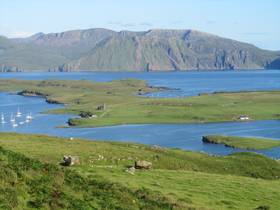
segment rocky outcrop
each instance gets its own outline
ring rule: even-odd
[[[0,72],[23,72],[24,70],[19,68],[18,66],[14,66],[0,65]]]
[[[63,159],[61,163],[61,165],[66,166],[70,166],[80,164],[80,160],[78,156],[65,155],[64,154]]]
[[[203,136],[202,139],[203,143],[215,144],[219,144],[218,143],[207,136]]]
[[[62,103],[56,100],[51,98],[47,98],[46,101],[47,103],[54,104],[62,104]]]
[[[280,69],[280,57],[274,60],[266,66],[268,67],[266,68],[273,69]]]
[[[18,92],[18,95],[26,96],[37,97],[46,97],[47,95],[37,91],[29,90],[24,90],[20,92]]]
[[[68,118],[67,124],[70,126],[75,126],[78,124],[76,123],[75,122],[75,118],[70,118],[69,120]]]
[[[135,166],[133,166],[137,169],[151,169],[152,167],[152,163],[144,160],[143,161],[139,160],[137,161],[135,161]]]
[[[52,98],[48,98],[48,94],[42,93],[37,91],[31,90],[24,90],[17,93],[19,95],[31,97],[41,97],[45,98],[47,103],[54,104],[64,104],[60,102],[59,101]]]
[[[128,167],[126,170],[127,173],[134,175],[136,170],[135,171],[135,167],[131,166],[133,167]]]
[[[79,115],[81,118],[92,118],[93,116],[97,116],[95,114],[89,111],[81,111]]]
[[[103,104],[98,106],[97,105],[96,110],[100,110],[98,111],[102,110],[100,111],[106,110],[106,104]]]

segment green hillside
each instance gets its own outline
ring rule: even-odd
[[[279,209],[280,185],[279,179],[280,175],[280,165],[277,161],[252,153],[239,153],[223,157],[210,156],[206,154],[149,146],[138,144],[81,140],[77,139],[73,140],[39,135],[29,135],[10,133],[0,133],[0,162],[1,190],[0,201],[1,209],[135,209],[256,209],[257,207],[275,210]],[[136,169],[134,175],[126,172],[127,167],[133,165],[135,160],[146,160],[152,162],[153,166],[150,170]],[[64,155],[74,155],[80,157],[80,164],[68,167],[58,165]]]
[[[96,209],[165,209],[188,208],[184,205],[180,206],[180,202],[176,204],[166,198],[160,192],[155,193],[145,189],[132,190],[120,184],[109,182],[99,177],[97,178],[92,176],[84,177],[75,171],[64,169],[55,164],[47,164],[34,159],[31,159],[21,154],[6,150],[0,147],[0,174],[1,180],[0,193],[0,209],[6,210],[11,209],[71,209],[75,210]]]

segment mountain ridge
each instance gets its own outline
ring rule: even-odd
[[[189,29],[184,30],[168,29],[153,29],[145,31],[117,31],[101,28],[92,28],[94,29],[77,30],[73,30],[57,33],[49,33],[47,34],[40,32],[26,38],[17,38],[9,39],[0,35],[0,72],[29,70],[70,71],[90,70],[95,71],[144,71],[177,70],[213,70],[236,69],[260,69],[279,68],[280,51],[275,51],[263,50],[251,44],[242,42],[195,30]]]

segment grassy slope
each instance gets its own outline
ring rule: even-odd
[[[184,204],[180,206],[180,201],[176,204],[166,198],[159,193],[154,193],[146,189],[132,190],[119,184],[114,184],[96,177],[84,177],[73,171],[62,168],[53,164],[46,164],[36,160],[28,158],[20,154],[0,148],[0,209],[71,209],[75,210],[96,209],[154,209],[187,208]]]
[[[260,149],[268,149],[274,147],[280,146],[280,141],[262,138],[253,138],[245,137],[229,136],[212,135],[208,136],[205,136],[202,140],[207,142],[205,143],[223,144],[227,146],[236,148],[245,149],[259,150]]]
[[[158,89],[149,88],[144,81],[134,80],[128,80],[116,81],[105,83],[92,83],[88,81],[30,81],[8,80],[0,80],[0,91],[18,91],[23,90],[36,91],[45,94],[50,99],[67,104],[64,109],[53,111],[56,113],[80,113],[80,111],[90,111],[97,114],[99,118],[89,119],[72,119],[71,123],[78,126],[101,126],[122,124],[153,123],[178,123],[203,122],[237,121],[240,115],[245,114],[249,115],[253,120],[268,119],[280,119],[280,110],[279,106],[280,100],[280,91],[260,92],[222,93],[198,96],[189,98],[171,99],[158,99],[146,98],[137,96],[138,90],[141,89],[145,92],[154,91]],[[97,111],[96,107],[104,103],[108,106],[106,111]]]
[[[123,143],[74,140],[36,135],[28,135],[8,133],[0,133],[0,145],[5,149],[12,150],[41,161],[57,165],[64,154],[78,155],[81,159],[81,165],[72,167],[71,168],[86,180],[90,178],[94,177],[98,184],[101,180],[105,183],[116,183],[117,189],[125,191],[131,199],[137,199],[130,194],[130,192],[138,192],[139,189],[146,189],[147,199],[152,197],[160,203],[155,205],[168,205],[174,202],[178,203],[180,209],[184,205],[194,207],[198,209],[202,208],[209,209],[252,209],[262,205],[266,205],[271,207],[271,209],[279,209],[280,183],[278,177],[280,177],[280,164],[276,161],[270,159],[263,156],[251,153],[244,153],[236,154],[224,157],[217,157],[209,156],[205,154],[160,148],[152,148],[144,145]],[[132,165],[135,159],[142,159],[154,162],[152,171],[137,171],[135,175],[130,175],[124,171],[127,166]],[[108,201],[116,204],[129,205],[131,200],[125,201],[118,197]],[[167,204],[161,203],[160,200],[165,195]],[[139,207],[142,201],[137,201],[135,208]],[[83,198],[89,194],[82,194],[80,199]],[[65,193],[71,192],[71,186]],[[112,189],[110,184],[107,190]],[[105,157],[102,159],[98,158],[101,156]],[[131,191],[127,192],[127,187]],[[252,177],[259,177],[258,179]]]
[[[70,60],[57,50],[50,48],[42,48],[42,47],[30,44],[15,44],[6,39],[6,43],[3,43],[3,39],[0,39],[0,48],[5,49],[4,53],[0,53],[1,56],[0,59],[1,64],[9,66],[13,66],[17,67],[21,69],[32,70],[47,70],[50,68],[54,68]]]

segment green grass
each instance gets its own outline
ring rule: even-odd
[[[92,176],[84,177],[72,170],[68,170],[53,164],[47,164],[27,157],[17,153],[6,150],[0,147],[0,193],[0,209],[71,209],[75,210],[94,209],[168,209],[189,208],[184,205],[180,205],[180,201],[174,202],[163,196],[158,192],[153,192],[143,188],[136,190],[132,190],[119,184],[109,182],[99,177],[97,178]]]
[[[203,95],[188,98],[172,99],[157,99],[138,96],[138,93],[144,93],[158,91],[159,89],[149,87],[144,81],[130,79],[103,83],[94,83],[87,81],[52,81],[54,80],[43,81],[0,80],[0,91],[17,92],[24,90],[27,92],[43,94],[50,100],[64,103],[67,107],[52,111],[52,113],[70,113],[77,114],[88,111],[97,115],[97,118],[81,119],[80,118],[70,119],[71,124],[77,126],[90,127],[127,124],[164,123],[194,123],[230,121],[238,121],[239,116],[244,114],[249,115],[252,120],[280,119],[280,91],[256,92],[224,93]],[[108,106],[106,110],[97,110],[96,108],[104,103]]]
[[[165,148],[156,148],[139,144],[80,140],[76,139],[72,140],[41,135],[30,135],[10,133],[0,133],[0,145],[4,151],[12,150],[16,154],[20,154],[37,161],[41,164],[55,166],[55,172],[60,176],[45,172],[47,177],[51,176],[50,180],[55,180],[64,176],[60,174],[75,173],[69,176],[79,177],[69,186],[71,179],[65,183],[65,177],[62,185],[55,187],[70,198],[62,201],[68,206],[70,199],[79,200],[88,200],[91,204],[86,203],[82,205],[97,205],[100,209],[104,204],[113,205],[106,209],[113,209],[117,207],[121,209],[161,209],[175,207],[179,209],[254,209],[260,206],[267,206],[276,210],[280,208],[280,163],[264,156],[253,153],[238,153],[227,156],[210,156],[206,154]],[[137,170],[134,176],[125,172],[127,166],[133,165],[135,160],[147,160],[153,162],[153,169],[146,171]],[[57,164],[65,154],[79,156],[82,164],[65,169]],[[14,187],[26,186],[28,190],[21,188],[25,196],[17,199],[23,203],[30,200],[30,193],[36,185],[29,186],[29,182],[20,183]],[[39,167],[38,171],[32,172],[23,172],[28,178],[37,180],[44,171]],[[37,187],[42,190],[46,186],[53,189],[49,182]],[[10,182],[6,185],[13,190],[13,186]],[[92,193],[92,188],[96,189],[99,193]],[[89,183],[93,183],[93,186],[84,188]],[[19,166],[24,166],[26,161],[22,161]],[[49,194],[42,196],[47,199]],[[52,198],[47,205],[52,204]]]
[[[204,136],[202,140],[206,143],[223,144],[230,147],[244,149],[258,150],[263,149],[267,149],[280,146],[280,141],[278,140],[274,140],[262,138],[243,137],[231,136],[211,135],[207,136]]]

